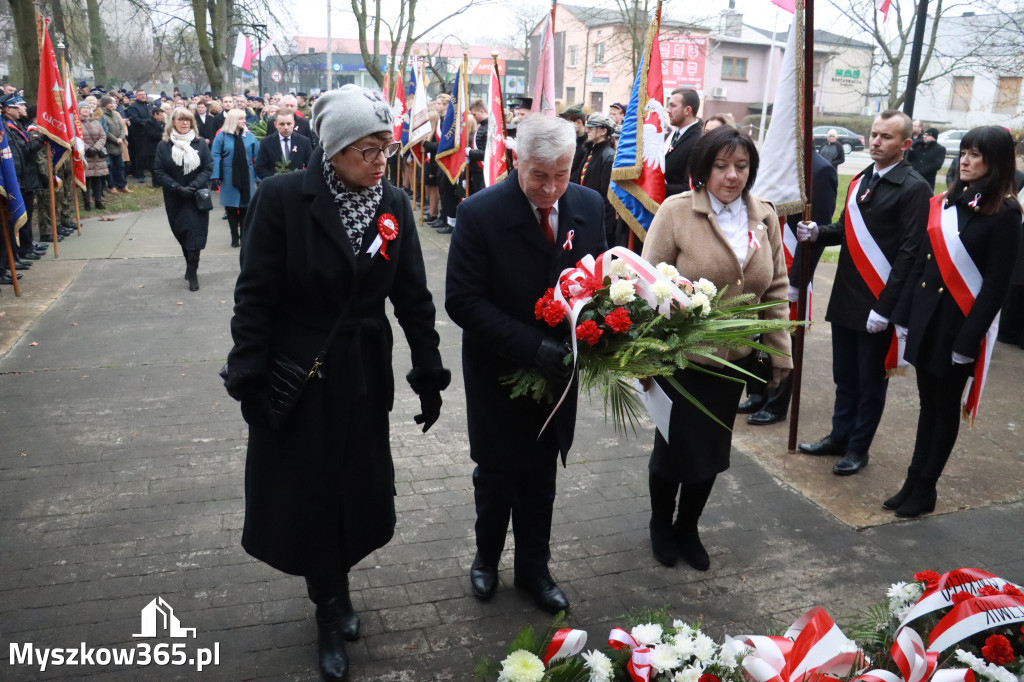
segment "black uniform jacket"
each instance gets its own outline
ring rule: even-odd
[[[681,136],[675,145],[670,150],[666,146],[665,166],[666,197],[690,190],[689,177],[689,160],[692,149],[702,134],[703,124],[698,118]],[[666,141],[666,145],[670,143],[672,135]]]
[[[262,180],[275,174],[277,165],[283,157],[280,134],[276,131],[266,135],[260,142],[255,169],[257,179]],[[292,147],[297,150],[290,155],[289,164],[292,170],[302,170],[308,165],[312,152],[312,147],[308,137],[293,131],[290,140]]]
[[[928,184],[934,190],[936,175],[941,168],[945,160],[945,148],[936,142],[928,143],[920,137],[907,152],[906,159]]]
[[[820,225],[829,224],[834,214],[837,197],[838,178],[836,169],[827,158],[815,151],[812,156],[812,219]],[[820,239],[810,244],[807,250],[811,256],[811,263],[809,281],[813,282],[815,270],[825,247]],[[804,249],[798,246],[789,273],[790,286],[799,287],[800,272]],[[795,234],[798,222],[802,221],[802,214],[794,214],[787,217],[787,222]]]
[[[4,116],[2,120],[5,127],[4,133],[7,137],[9,147],[11,152],[20,190],[25,193],[46,188],[47,177],[40,167],[38,161],[39,151],[44,147],[44,141],[35,130],[28,131],[13,120]]]
[[[865,201],[859,201],[874,170],[873,165],[854,178],[864,175],[864,181],[858,189],[858,204],[867,229],[891,265],[889,277],[877,300],[858,271],[845,243],[845,195],[843,212],[837,222],[819,227],[818,241],[827,246],[843,244],[825,320],[856,330],[864,330],[871,309],[884,318],[891,319],[900,295],[907,281],[921,241],[925,236],[931,190],[906,161],[901,161],[880,179]]]
[[[952,366],[951,356],[953,352],[972,358],[978,358],[980,344],[1006,297],[1015,261],[1022,238],[1021,209],[1015,200],[1006,199],[997,215],[987,216],[977,213],[966,204],[973,195],[960,197],[955,202],[961,241],[983,278],[983,284],[969,314],[965,317],[951,294],[947,283],[943,280],[930,239],[925,237],[893,319],[895,323],[909,328],[904,358],[914,366],[939,376],[945,375]]]
[[[602,198],[604,202],[604,224],[606,236],[614,234],[616,214],[607,196],[610,183],[610,178],[616,150],[611,146],[610,142],[606,140],[595,147],[589,143],[585,146],[580,184],[595,190]],[[588,155],[591,159],[588,165],[587,161]],[[583,167],[587,169],[583,176]]]
[[[520,185],[517,170],[504,180],[460,203],[447,264],[446,308],[450,318],[464,330],[462,352],[471,458],[480,465],[509,469],[528,468],[540,458],[553,455],[555,450],[538,446],[538,435],[553,406],[535,402],[528,397],[510,399],[510,387],[501,384],[501,378],[531,365],[542,339],[568,340],[569,331],[565,322],[554,328],[535,318],[534,305],[547,289],[556,285],[558,275],[588,254],[596,256],[606,250],[601,197],[595,191],[570,183],[558,203],[558,238],[550,246]],[[545,433],[557,437],[557,449],[564,457],[572,443],[576,411],[576,389],[574,385]],[[562,249],[570,230],[574,231],[571,250]],[[564,384],[556,386],[559,395]]]
[[[272,176],[259,184],[247,213],[231,329],[234,345],[228,356],[225,384],[230,395],[240,400],[255,399],[267,390],[270,357],[280,354],[308,368],[343,310],[346,318],[324,360],[323,379],[308,382],[292,414],[276,430],[259,425],[250,426],[246,467],[246,512],[242,541],[245,551],[280,570],[297,575],[336,576],[390,540],[395,527],[394,474],[389,442],[389,412],[393,407],[392,331],[384,310],[388,298],[408,341],[415,371],[442,373],[434,305],[427,287],[421,249],[409,200],[385,181],[382,200],[356,255],[321,170],[323,150],[318,147],[307,170]],[[386,213],[397,218],[398,233],[383,255],[365,253],[377,234],[377,220]]]

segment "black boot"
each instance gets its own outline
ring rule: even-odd
[[[651,502],[650,534],[653,554],[658,561],[667,566],[675,566],[679,558],[672,526],[672,521],[675,508],[676,494],[679,486],[677,482],[664,479],[651,472],[649,476],[649,487]]]
[[[239,241],[239,231],[237,221],[237,217],[233,220],[229,220],[229,226],[231,238],[231,248],[238,248],[240,244]]]
[[[912,465],[908,469],[906,478],[901,488],[897,494],[885,500],[882,505],[883,508],[889,510],[896,510],[908,500],[912,493],[918,478],[918,473]]]
[[[714,484],[715,476],[705,481],[693,484],[683,484],[680,491],[679,506],[679,513],[673,528],[677,544],[680,554],[685,561],[694,568],[701,571],[707,571],[710,566],[710,558],[700,539],[698,529],[698,521],[701,516]]]
[[[747,418],[747,423],[753,425],[767,425],[784,420],[788,412],[792,389],[791,379],[788,375],[775,389],[766,389],[767,397],[758,411]]]
[[[908,498],[895,511],[896,516],[902,518],[913,518],[925,513],[934,512],[937,497],[936,484],[938,479],[922,476],[918,480]]]
[[[316,618],[318,630],[318,658],[321,675],[327,680],[347,680],[349,663],[344,641],[352,641],[358,637],[358,617],[354,615],[348,593],[347,573],[341,581],[331,583],[316,581],[306,578],[307,590],[310,598],[316,605]]]
[[[199,291],[199,284],[197,274],[199,262],[199,249],[192,249],[188,251],[186,263],[187,263],[185,278],[188,282],[190,291]]]

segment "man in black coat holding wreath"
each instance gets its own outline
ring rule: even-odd
[[[519,123],[514,171],[507,179],[472,196],[460,205],[448,260],[445,306],[452,320],[464,329],[462,351],[471,458],[477,465],[473,475],[477,518],[475,526],[477,551],[470,573],[472,593],[483,602],[491,598],[498,587],[498,565],[511,517],[515,539],[515,585],[529,593],[541,608],[554,614],[570,607],[567,598],[548,573],[550,535],[558,456],[563,462],[573,439],[576,410],[576,382],[573,370],[563,361],[570,352],[568,329],[562,324],[553,329],[535,318],[534,306],[561,273],[588,254],[596,256],[605,250],[602,199],[595,191],[568,182],[577,138],[571,124],[556,117],[532,116]],[[537,403],[527,397],[512,399],[501,379],[522,368],[536,368],[548,376],[559,396],[571,380],[573,387],[542,432],[554,405]]]

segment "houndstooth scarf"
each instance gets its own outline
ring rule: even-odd
[[[329,158],[324,155],[322,165],[322,172],[329,190],[339,211],[340,216],[352,245],[354,253],[358,256],[365,230],[371,226],[383,196],[383,187],[381,182],[370,188],[349,189],[341,182],[334,170]]]

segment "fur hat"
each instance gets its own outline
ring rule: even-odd
[[[326,156],[330,158],[349,145],[363,137],[377,133],[393,131],[393,113],[391,108],[384,100],[380,92],[352,84],[347,84],[340,88],[329,91],[318,98],[313,108],[313,127],[319,137]]]

